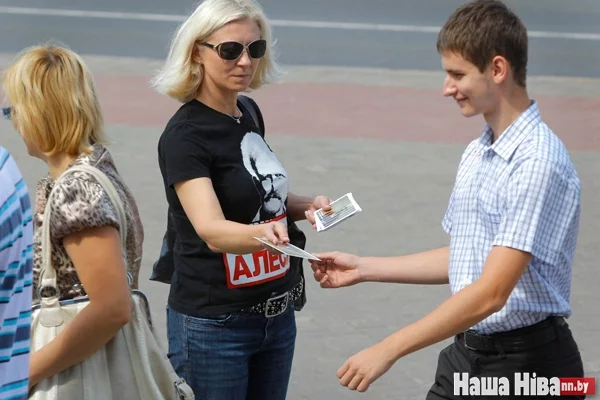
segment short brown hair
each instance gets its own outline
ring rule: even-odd
[[[103,117],[97,95],[97,91],[91,74],[81,57],[69,49],[57,45],[32,46],[22,51],[4,74],[3,85],[14,111],[11,117],[20,133],[49,157],[62,152],[76,156],[82,153],[90,153],[93,143],[105,143],[103,132]]]
[[[448,19],[439,33],[437,43],[437,52],[454,52],[473,64],[482,72],[489,64],[495,56],[501,56],[507,59],[511,67],[515,82],[519,85],[525,87],[528,56],[528,40],[526,28],[520,19],[503,2],[496,0],[475,0],[458,8]]]

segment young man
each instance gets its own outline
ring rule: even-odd
[[[365,258],[336,252],[315,255],[323,261],[312,263],[315,278],[324,288],[335,288],[367,281],[423,284],[450,284],[453,296],[424,318],[398,331],[381,342],[351,357],[337,372],[342,384],[353,390],[364,391],[401,357],[454,336],[454,342],[440,353],[435,382],[426,399],[459,398],[454,395],[454,372],[467,373],[469,377],[507,377],[513,391],[517,385],[513,380],[515,372],[535,372],[538,377],[579,377],[584,375],[580,353],[565,320],[572,312],[569,302],[573,256],[577,241],[580,212],[580,182],[564,145],[541,119],[537,103],[529,98],[525,85],[528,43],[526,27],[502,2],[482,0],[465,4],[453,13],[440,32],[437,45],[446,74],[443,94],[454,99],[465,117],[483,114],[486,124],[481,136],[469,144],[460,161],[455,184],[442,225],[450,236],[450,246],[413,255],[384,258]]]
[[[0,343],[0,399],[26,399],[28,392],[30,334],[32,295],[32,238],[33,234],[32,215],[28,189],[14,160],[4,148],[0,146]]]

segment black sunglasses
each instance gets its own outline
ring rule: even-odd
[[[5,119],[10,120],[11,118],[12,107],[5,107],[1,109],[2,111],[2,115]]]
[[[231,41],[224,42],[217,45],[206,43],[201,43],[201,45],[211,48],[216,51],[220,58],[229,61],[237,60],[242,54],[245,48],[247,49],[249,56],[253,59],[260,59],[265,55],[267,47],[266,40],[262,39],[259,39],[252,42],[246,46],[239,42]]]

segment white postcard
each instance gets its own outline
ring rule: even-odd
[[[362,210],[361,208],[355,200],[351,192],[330,203],[332,209],[325,213],[322,208],[315,212],[315,223],[317,228],[317,232],[324,231],[349,218]]]
[[[268,246],[284,254],[295,257],[320,261],[320,259],[305,251],[289,243],[285,244],[274,245],[272,242],[261,238],[255,237],[253,238]]]

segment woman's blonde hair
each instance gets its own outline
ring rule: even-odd
[[[265,55],[260,61],[255,75],[249,86],[252,89],[256,89],[267,83],[273,82],[279,75],[280,71],[275,59],[274,50],[270,25],[261,7],[254,0],[204,0],[179,28],[172,41],[169,53],[164,66],[157,76],[152,80],[152,84],[158,92],[165,94],[184,103],[194,98],[203,79],[203,68],[192,59],[195,42],[204,42],[215,32],[227,24],[234,21],[248,18],[256,21],[261,32],[261,37],[267,41],[267,49]]]
[[[81,57],[74,52],[64,47],[56,45],[28,47],[20,53],[12,64],[5,72],[3,79],[3,87],[12,107],[11,117],[20,133],[49,157],[62,152],[72,155],[91,152],[91,144],[104,142],[103,129],[103,118],[94,82],[91,74]]]

